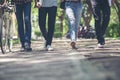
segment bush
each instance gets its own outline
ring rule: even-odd
[[[107,37],[111,37],[115,38],[120,37],[120,28],[119,23],[114,23],[109,26],[107,32],[106,30],[106,35]]]
[[[36,36],[42,36],[41,32],[40,31],[36,31],[34,32]]]
[[[62,36],[62,32],[55,32],[54,35],[55,38],[61,38]]]

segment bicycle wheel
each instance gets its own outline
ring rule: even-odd
[[[1,29],[2,31],[2,22],[0,17],[0,44],[1,42],[1,34],[2,36],[1,32],[2,33]],[[1,48],[1,43],[0,46]]]
[[[9,41],[8,38],[8,25],[7,27],[8,21],[6,17],[3,17],[2,21],[1,32],[1,47],[2,53],[5,53],[9,51],[8,42]]]
[[[0,45],[2,53],[3,53],[2,46],[2,18],[0,18]]]
[[[7,42],[5,41],[6,39],[2,37],[4,36],[3,31],[3,25],[4,21],[2,16],[0,19],[0,44],[1,50],[4,55],[5,51],[4,49],[5,47],[3,49],[3,43]]]

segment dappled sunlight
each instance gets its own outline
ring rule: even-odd
[[[117,44],[115,41],[111,40],[107,40],[106,44],[104,49],[95,49],[96,43],[91,40],[87,40],[83,39],[84,40],[78,40],[77,44],[78,44],[79,49],[77,50],[73,50],[69,45],[69,41],[63,42],[66,40],[60,40],[60,43],[59,40],[54,41],[52,46],[54,47],[54,51],[47,51],[43,50],[43,43],[37,44],[36,45],[37,42],[36,41],[34,45],[33,43],[33,48],[35,45],[35,50],[34,48],[32,52],[24,52],[16,51],[9,53],[2,55],[4,54],[0,54],[0,76],[1,76],[6,79],[8,77],[12,79],[13,80],[19,79],[21,80],[21,76],[23,80],[36,79],[38,80],[42,78],[42,80],[66,80],[109,80],[116,80],[116,72],[119,73],[118,66],[120,66],[119,61],[120,54],[120,50],[119,48],[120,44]],[[114,48],[112,48],[112,45],[114,45]],[[18,46],[17,50],[19,48]],[[40,48],[39,46],[40,44]]]
[[[60,58],[56,57],[58,58],[53,58],[47,59],[43,60],[45,59],[39,60],[37,60],[27,61],[28,64],[37,63],[47,63],[45,62],[50,63],[48,62],[52,63],[50,62],[60,61],[71,60],[69,61],[74,60],[79,60],[81,58],[77,57],[79,58],[75,57],[72,57],[72,60],[71,57],[58,57]],[[82,57],[81,59],[83,59]]]
[[[24,60],[24,59],[12,58],[13,59],[9,58],[3,58],[5,59],[1,59],[0,62],[16,62],[14,61],[19,62],[25,61]]]
[[[36,57],[38,56],[35,57],[31,56],[26,55],[28,56],[22,55],[25,57],[21,57],[23,56],[16,58],[18,57],[14,58],[10,57],[12,58],[2,58],[1,57],[0,62],[11,62],[23,64],[31,64],[40,63],[51,62],[58,61],[71,60],[71,58],[72,57],[72,59],[76,60],[79,59],[83,59],[86,57],[82,56],[84,57],[80,56],[82,57],[73,56],[73,58],[72,55],[71,56],[70,58],[70,54],[69,56],[58,56],[54,57],[55,55],[54,53],[53,55],[47,56],[43,55],[45,56]],[[75,54],[76,53],[73,54],[74,56]]]

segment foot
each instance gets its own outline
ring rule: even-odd
[[[100,44],[100,43],[96,46],[99,48],[104,48],[104,44]]]
[[[79,49],[76,47],[76,43],[75,42],[71,42],[71,44],[70,44],[73,50],[74,49]]]
[[[32,48],[25,48],[25,51],[30,52],[28,51],[32,51]]]
[[[96,49],[100,49],[104,48],[104,44],[102,44],[98,43]]]
[[[52,45],[47,45],[46,49],[48,50],[46,51],[53,51],[54,49],[50,46]]]
[[[29,46],[31,45],[26,42],[25,45],[25,49],[24,47],[25,51],[32,51],[32,48]]]

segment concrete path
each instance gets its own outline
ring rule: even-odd
[[[32,52],[21,52],[19,51],[20,45],[15,45],[13,51],[13,52],[2,55],[4,54],[0,53],[0,80],[120,80],[120,55],[120,40],[112,39],[106,39],[106,44],[104,49],[95,49],[96,45],[96,40],[94,39],[79,39],[77,43],[79,48],[78,50],[72,50],[70,46],[69,47],[70,41],[66,39],[59,40],[55,39],[53,42],[54,51],[45,51],[43,48],[44,44],[43,40],[35,41],[32,42],[32,46],[33,50]]]

